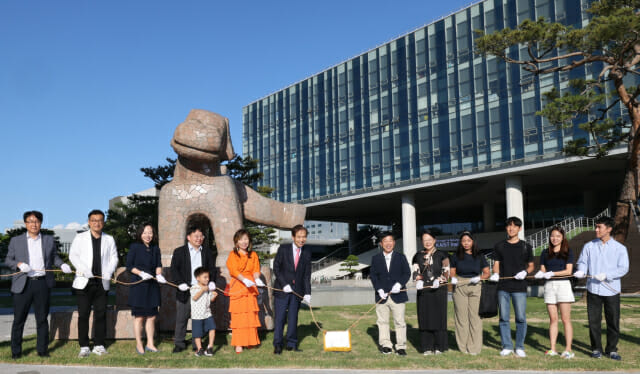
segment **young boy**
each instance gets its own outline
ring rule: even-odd
[[[190,291],[191,299],[192,335],[196,345],[197,350],[195,356],[213,356],[213,345],[215,338],[215,332],[216,326],[210,308],[210,303],[216,298],[217,294],[215,291],[210,291],[208,286],[210,276],[208,270],[203,267],[199,267],[193,272],[198,284],[191,287]],[[209,342],[206,351],[202,346],[202,337],[208,332],[209,338]]]

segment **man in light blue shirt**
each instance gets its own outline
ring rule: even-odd
[[[597,238],[585,244],[576,265],[577,270],[574,276],[578,278],[584,278],[587,274],[591,275],[587,281],[587,307],[592,353],[591,358],[602,358],[601,330],[602,308],[604,308],[607,331],[607,344],[604,353],[614,360],[621,360],[621,356],[617,352],[617,345],[619,338],[619,330],[621,279],[629,270],[629,261],[626,247],[611,237],[611,233],[614,223],[612,218],[604,216],[596,221],[596,234]]]

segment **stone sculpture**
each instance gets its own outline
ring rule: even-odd
[[[190,112],[185,121],[178,126],[171,141],[171,145],[178,155],[173,180],[162,188],[159,198],[159,243],[163,256],[163,266],[169,265],[173,249],[185,244],[186,225],[190,217],[199,214],[206,216],[209,220],[214,233],[216,246],[218,251],[216,264],[228,281],[228,276],[225,264],[228,255],[233,247],[233,234],[243,226],[243,217],[257,223],[282,228],[289,228],[303,223],[306,209],[303,205],[283,203],[264,197],[249,187],[225,175],[226,169],[219,163],[235,157],[231,141],[228,119],[218,114],[203,110],[195,109]]]

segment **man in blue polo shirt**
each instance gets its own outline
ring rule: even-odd
[[[626,247],[611,237],[611,232],[615,221],[609,217],[605,216],[597,220],[595,229],[597,238],[585,244],[576,265],[578,271],[573,275],[577,278],[583,278],[588,274],[592,276],[587,280],[587,309],[592,353],[591,358],[602,358],[601,329],[602,311],[603,305],[607,329],[607,344],[604,353],[614,360],[621,360],[621,356],[617,352],[617,345],[619,338],[619,330],[621,279],[629,270],[629,261]]]

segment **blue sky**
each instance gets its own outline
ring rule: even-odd
[[[469,4],[470,0],[431,1],[213,1],[34,1],[2,0],[0,4],[0,148],[2,179],[0,186],[0,231],[10,227],[27,210],[36,209],[45,213],[44,227],[86,221],[86,213],[94,208],[107,210],[109,198],[150,188],[153,184],[139,172],[140,167],[158,165],[175,154],[168,144],[175,128],[193,108],[208,109],[230,118],[234,148],[238,154],[242,152],[242,107],[257,99],[376,46]]]

